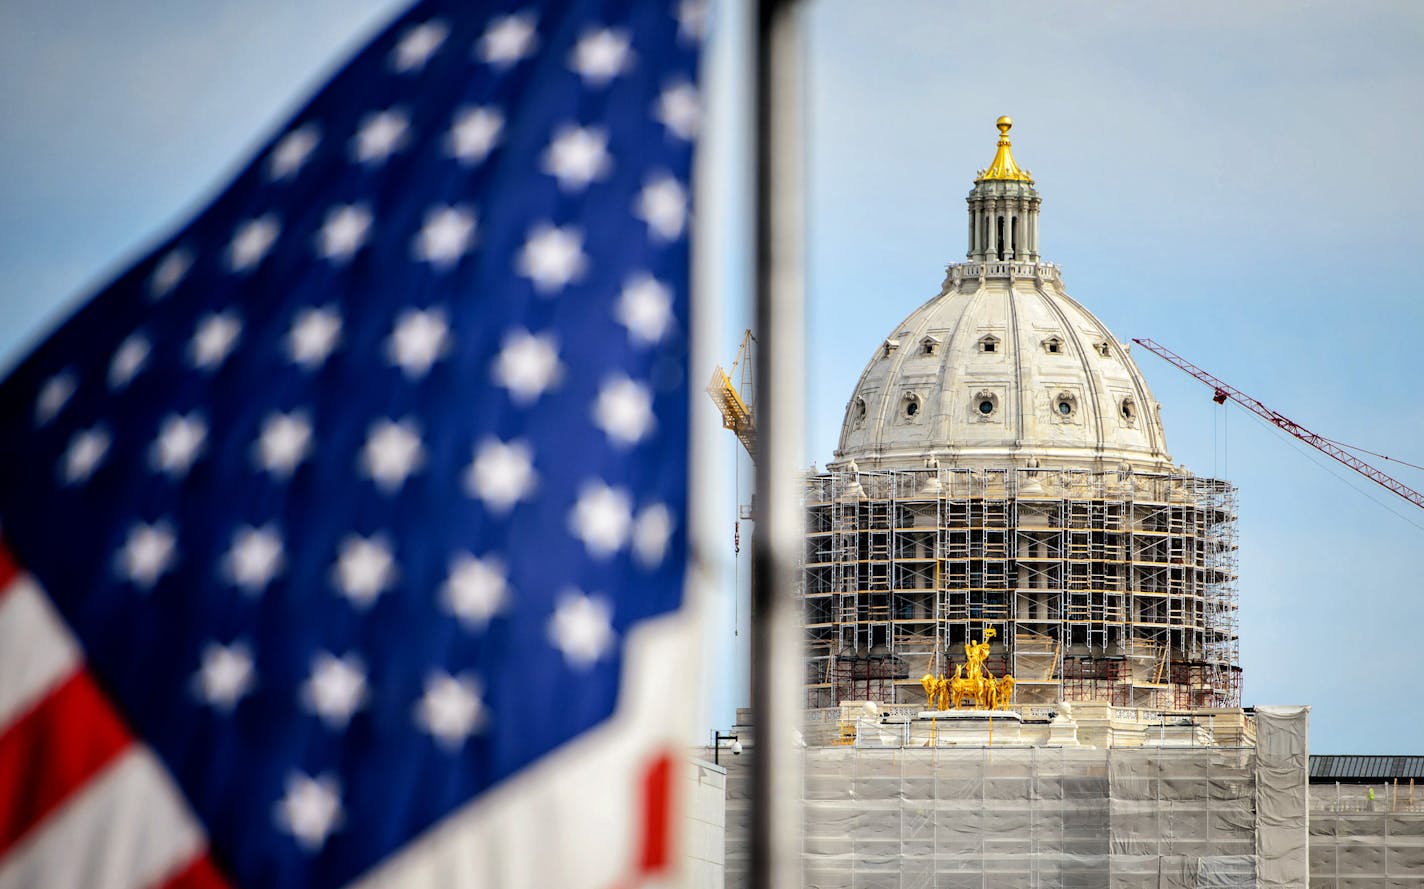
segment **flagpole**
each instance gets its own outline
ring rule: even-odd
[[[798,0],[760,0],[756,5],[756,254],[755,318],[759,339],[756,417],[758,437],[756,492],[757,518],[752,567],[752,700],[755,752],[752,762],[751,889],[787,889],[801,884],[802,752],[799,742],[804,693],[804,665],[801,623],[795,593],[797,554],[803,528],[798,482],[803,449],[804,384],[803,245],[803,121],[801,41]]]

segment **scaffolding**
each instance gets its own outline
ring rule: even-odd
[[[1087,699],[1127,707],[1186,709],[1240,706],[1241,694],[1237,616],[1236,489],[1225,481],[1137,470],[964,469],[948,468],[861,471],[851,466],[809,476],[805,480],[806,531],[802,590],[807,638],[807,707],[830,707],[850,699],[921,703],[920,675],[927,672],[952,674],[966,641],[993,627],[1004,644],[990,670],[1016,676],[1015,703],[1028,705]]]

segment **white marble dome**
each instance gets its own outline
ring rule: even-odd
[[[1038,197],[1029,174],[1014,165],[1007,136],[1010,120],[1001,118],[999,152],[989,170],[981,172],[968,199],[970,216],[968,262],[950,265],[940,294],[915,310],[877,345],[849,401],[836,455],[837,465],[853,460],[860,469],[921,468],[932,457],[943,467],[1019,467],[1162,470],[1171,468],[1158,405],[1128,351],[1093,314],[1063,292],[1057,267],[1039,260],[1038,248]]]

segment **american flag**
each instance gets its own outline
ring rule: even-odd
[[[487,885],[631,886],[671,865],[670,783],[678,733],[664,724],[673,707],[686,552],[689,173],[700,108],[696,77],[703,10],[693,0],[553,0],[529,4],[429,0],[403,13],[282,129],[207,209],[102,290],[0,385],[0,887]]]

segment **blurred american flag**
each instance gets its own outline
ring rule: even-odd
[[[687,523],[689,174],[700,109],[696,78],[703,14],[697,2],[428,3],[404,13],[319,92],[205,211],[103,289],[0,386],[0,886],[44,886],[635,885],[672,865],[671,769],[676,756],[676,619],[683,602]]]

